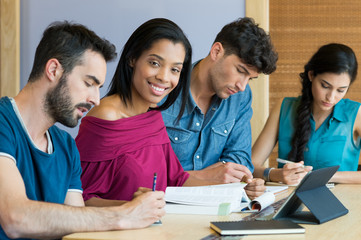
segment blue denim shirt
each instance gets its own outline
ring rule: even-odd
[[[251,88],[247,85],[245,91],[237,93],[224,100],[220,99],[215,95],[213,98],[208,112],[204,115],[196,104],[190,92],[186,105],[185,111],[182,117],[177,124],[176,121],[181,105],[181,96],[179,96],[174,104],[166,110],[162,111],[163,117],[171,143],[173,149],[179,159],[181,164],[186,171],[191,170],[201,170],[219,161],[233,162],[241,164],[247,167],[253,172],[253,166],[251,162],[251,146],[252,144],[250,120],[253,112],[251,107],[252,99]]]

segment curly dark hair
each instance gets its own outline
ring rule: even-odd
[[[350,84],[353,83],[356,78],[358,65],[355,54],[351,48],[345,45],[336,43],[332,43],[323,46],[314,54],[304,68],[304,72],[300,73],[302,85],[302,91],[301,100],[297,110],[297,116],[294,123],[295,131],[292,140],[292,148],[288,156],[288,159],[295,162],[304,161],[304,151],[311,134],[311,126],[310,119],[312,111],[313,96],[312,93],[312,84],[308,76],[310,70],[314,76],[324,73],[333,73],[337,74],[346,73],[350,76]]]
[[[28,81],[32,82],[40,77],[48,60],[55,57],[60,63],[64,71],[64,75],[72,71],[75,66],[81,64],[83,55],[86,50],[90,50],[99,53],[104,57],[105,61],[110,61],[116,58],[116,50],[115,46],[105,39],[100,38],[100,37],[83,25],[79,24],[71,23],[67,21],[61,22],[54,22],[50,24],[44,32],[41,40],[37,47],[32,70]]]
[[[240,58],[248,65],[256,67],[259,73],[270,74],[276,70],[276,63],[278,59],[278,55],[275,51],[269,35],[261,28],[255,22],[252,18],[244,17],[245,18],[240,18],[224,26],[217,36],[214,42],[220,42],[223,46],[227,55],[234,54]]]

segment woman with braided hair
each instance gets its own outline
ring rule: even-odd
[[[361,145],[361,116],[360,103],[347,99],[343,99],[351,84],[356,79],[357,71],[357,59],[352,49],[345,45],[333,43],[322,46],[305,65],[304,70],[300,75],[302,83],[302,95],[298,97],[287,97],[280,101],[272,111],[263,130],[252,148],[252,161],[255,166],[254,177],[263,177],[267,181],[282,182],[288,184],[297,184],[311,170],[337,165],[341,166],[338,171],[330,181],[340,183],[361,183],[361,172],[357,172]],[[288,160],[293,163],[280,164],[277,169],[263,167],[262,165],[269,156],[278,140],[279,145],[278,154],[279,158]]]

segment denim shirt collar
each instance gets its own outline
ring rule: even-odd
[[[190,88],[189,89],[188,99],[186,103],[185,113],[189,114],[188,115],[192,114],[192,113],[196,108],[200,110],[192,96]],[[213,107],[218,108],[222,101],[222,99],[221,99],[215,94],[212,98],[210,107]],[[202,60],[204,59],[200,59],[192,64],[192,69]]]

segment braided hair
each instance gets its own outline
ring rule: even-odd
[[[311,134],[311,125],[310,121],[312,110],[313,97],[312,92],[312,84],[309,78],[309,71],[314,76],[325,73],[333,73],[337,74],[346,73],[350,76],[351,83],[355,80],[357,73],[357,60],[355,54],[351,48],[342,44],[332,43],[323,46],[315,53],[304,67],[304,72],[300,73],[300,76],[302,84],[302,94],[300,103],[297,109],[297,116],[294,123],[295,127],[295,131],[292,140],[292,148],[288,156],[288,159],[295,162],[304,161],[304,151]]]

